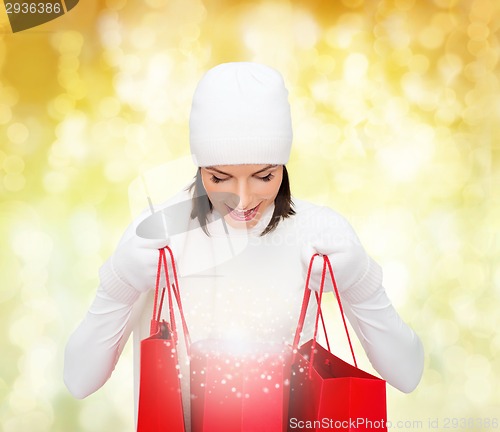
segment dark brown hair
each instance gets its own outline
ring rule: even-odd
[[[293,202],[291,196],[289,178],[286,166],[283,165],[283,175],[281,184],[277,195],[274,202],[274,212],[268,225],[261,234],[262,236],[273,231],[282,219],[295,215],[295,211],[293,208]],[[208,214],[212,212],[213,206],[208,197],[202,181],[201,170],[199,167],[193,182],[188,188],[189,191],[193,191],[193,204],[190,217],[193,219],[197,218],[203,231],[209,236],[210,235],[207,228],[207,220]]]

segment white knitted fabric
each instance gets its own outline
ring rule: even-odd
[[[211,69],[203,76],[196,89],[193,99],[190,120],[190,144],[194,162],[201,167],[220,165],[251,164],[284,164],[288,161],[293,137],[288,93],[282,77],[279,72],[267,66],[255,63],[241,62],[221,64]]]

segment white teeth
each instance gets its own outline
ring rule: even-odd
[[[246,210],[242,210],[234,209],[233,212],[234,212],[240,215],[240,214],[243,215],[251,213],[254,209]]]
[[[229,214],[233,219],[240,221],[248,221],[254,218],[257,213],[258,208],[260,204],[248,210],[241,210],[234,208],[231,207],[226,204]]]

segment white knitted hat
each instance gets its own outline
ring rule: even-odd
[[[190,139],[191,153],[196,164],[201,167],[219,165],[248,164],[284,164],[288,161],[293,137],[288,93],[281,74],[270,67],[254,63],[239,62],[221,64],[207,71],[197,86],[193,99],[190,120]]]

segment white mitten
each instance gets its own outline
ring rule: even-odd
[[[346,238],[338,239],[333,243],[328,243],[320,238],[313,242],[306,245],[301,253],[306,275],[310,262],[312,256],[317,253],[328,256],[330,260],[339,292],[343,292],[348,290],[361,280],[366,273],[369,267],[369,258],[361,244],[355,240]],[[323,259],[320,257],[316,257],[313,264],[311,272],[310,288],[314,290],[319,289],[323,268]],[[331,278],[327,268],[325,289],[328,291],[332,290]]]
[[[150,289],[154,289],[155,285],[158,266],[159,249],[164,247],[168,244],[168,240],[149,239],[145,239],[133,234],[131,237],[121,242],[115,252],[101,268],[100,272],[101,284],[108,294],[117,300],[131,305],[138,298],[140,294]]]
[[[322,224],[325,230],[317,230],[314,236],[309,237],[302,250],[302,260],[304,268],[304,272],[306,276],[312,255],[317,253],[328,256],[332,266],[339,293],[350,302],[360,302],[371,296],[382,285],[382,272],[378,264],[369,257],[352,228],[344,219],[334,219],[328,212],[324,212],[329,223]],[[323,259],[316,257],[312,268],[309,286],[314,290],[319,290],[323,267]],[[325,278],[325,291],[332,291],[333,287],[328,269]],[[329,221],[334,220],[335,224]]]

